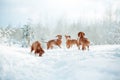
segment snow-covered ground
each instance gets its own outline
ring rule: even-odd
[[[101,45],[91,46],[89,51],[85,51],[77,50],[77,48],[67,49],[61,49],[45,50],[45,55],[44,53],[43,57],[39,57],[33,53],[30,53],[30,49],[17,47],[9,47],[1,45],[0,46],[0,80],[120,80],[120,45]]]

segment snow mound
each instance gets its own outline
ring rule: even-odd
[[[34,53],[30,53],[30,49],[24,48],[15,47],[11,47],[0,45],[0,80],[120,80],[120,45],[101,45],[91,46],[89,51],[85,51],[77,50],[77,48],[67,49],[65,48],[61,49],[45,50],[45,55],[44,53],[43,57],[38,57],[38,55],[34,55]]]

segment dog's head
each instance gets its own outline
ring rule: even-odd
[[[37,51],[39,54],[43,54],[44,52],[44,51],[40,45],[37,49]]]
[[[58,39],[62,39],[62,35],[58,35],[55,37],[58,37]]]
[[[66,35],[65,36],[66,40],[70,39],[71,37],[72,36]]]
[[[78,35],[78,37],[84,37],[85,35],[85,33],[83,32],[79,32]]]

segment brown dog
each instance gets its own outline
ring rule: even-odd
[[[62,35],[57,35],[57,37],[56,35],[57,39],[54,39],[47,42],[47,49],[51,49],[49,48],[53,49],[53,45],[55,45],[61,48],[62,39],[61,41],[62,37]]]
[[[65,35],[66,41],[66,47],[69,48],[73,46],[74,45],[75,45],[79,48],[77,49],[81,48],[79,46],[79,41],[75,39],[71,39],[71,36],[67,35]]]
[[[84,38],[85,34],[84,32],[79,32],[78,34],[79,40],[79,44],[83,45],[82,46],[82,50],[86,50],[86,46],[88,49],[89,50],[90,41],[86,38],[85,37]]]
[[[44,50],[43,50],[39,41],[36,41],[32,44],[31,49],[31,53],[34,49],[35,53],[35,54],[39,54],[39,56],[43,56],[42,55],[44,52]]]

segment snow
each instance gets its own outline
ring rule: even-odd
[[[0,45],[0,80],[120,80],[120,45],[99,45],[91,46],[89,51],[85,51],[77,50],[77,48],[65,49],[67,48],[58,48],[51,50],[46,50],[45,48],[45,55],[44,53],[43,57],[39,57],[33,53],[30,52],[30,48],[23,48],[12,46],[11,47],[3,45]]]

